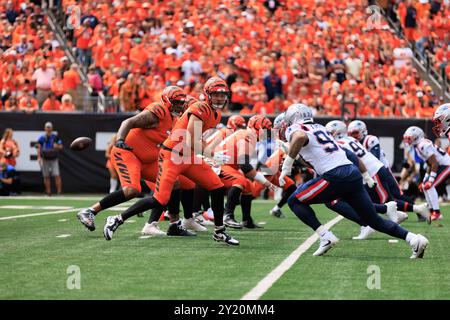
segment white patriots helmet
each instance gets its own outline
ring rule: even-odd
[[[450,130],[450,103],[446,103],[438,107],[435,112],[432,120],[434,125],[433,127],[433,131],[436,136],[441,137],[448,136],[448,134]]]
[[[304,123],[313,121],[313,113],[311,108],[304,104],[298,103],[296,103],[289,106],[285,113],[285,118],[284,120],[287,126],[291,126],[293,124],[297,122]]]
[[[285,140],[285,133],[287,126],[285,122],[285,112],[284,112],[280,114],[274,119],[273,125],[273,129],[278,131],[279,138],[283,140]]]
[[[347,132],[349,136],[351,136],[359,141],[361,141],[368,133],[366,124],[362,121],[358,120],[353,120],[348,126]]]
[[[346,124],[342,121],[338,120],[334,120],[329,122],[325,126],[327,130],[335,139],[339,139],[343,138],[347,136],[347,128]]]
[[[420,128],[416,126],[410,126],[405,132],[403,136],[403,141],[406,145],[411,146],[417,145],[425,136],[424,131]]]

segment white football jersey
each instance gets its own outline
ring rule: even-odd
[[[288,142],[290,142],[291,136],[294,132],[303,131],[307,136],[309,140],[307,144],[300,150],[299,154],[304,161],[310,165],[316,171],[318,175],[322,175],[327,172],[340,166],[352,164],[347,158],[345,153],[338,145],[332,136],[327,131],[325,127],[319,124],[307,124],[295,123],[286,130],[286,137]]]
[[[381,161],[377,159],[374,155],[367,151],[355,138],[348,136],[338,140],[340,146],[352,152],[362,161],[368,172],[371,177],[374,177],[377,173],[384,165]]]
[[[363,140],[362,144],[366,149],[367,151],[371,152],[372,149],[378,145],[380,146],[380,158],[379,160],[383,163],[386,168],[390,168],[390,165],[388,160],[384,151],[381,147],[378,137],[371,135],[366,135]]]
[[[449,166],[450,164],[450,157],[445,151],[438,147],[433,144],[433,142],[427,139],[422,139],[415,147],[416,151],[420,158],[426,161],[433,155],[435,155],[437,162],[441,165]]]

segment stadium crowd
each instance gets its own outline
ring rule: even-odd
[[[294,102],[305,103],[313,107],[317,115],[339,116],[345,106],[356,106],[357,116],[414,117],[430,117],[435,106],[443,101],[423,79],[411,63],[412,52],[404,41],[397,36],[383,19],[376,27],[368,23],[373,12],[367,9],[368,2],[364,0],[338,1],[332,7],[324,0],[284,1],[244,0],[240,1],[212,0],[207,2],[196,0],[149,1],[61,0],[63,12],[73,12],[67,20],[73,28],[66,28],[67,38],[76,51],[79,60],[88,71],[88,83],[81,84],[77,64],[70,65],[49,27],[40,7],[24,0],[0,0],[1,21],[0,26],[2,58],[0,69],[5,76],[0,80],[2,110],[32,112],[36,110],[49,111],[74,111],[77,89],[83,85],[91,88],[94,96],[101,92],[113,98],[123,112],[136,111],[155,99],[166,85],[180,85],[191,95],[201,98],[201,85],[207,77],[216,75],[225,78],[232,91],[232,102],[228,111],[244,114],[277,114]],[[437,12],[435,2],[424,4],[427,0],[413,1],[398,2],[398,13],[408,39],[418,39],[417,48],[427,48],[433,43],[434,64],[441,68],[447,68],[448,45],[448,3],[441,1]],[[417,12],[417,25],[411,33],[404,22],[409,20],[411,4]],[[425,40],[429,28],[430,36]]]

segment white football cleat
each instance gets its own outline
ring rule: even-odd
[[[408,217],[409,217],[407,213],[401,211],[397,211],[398,218],[398,222],[396,223],[400,224],[404,221],[408,219]]]
[[[429,224],[431,217],[430,212],[426,203],[424,203],[422,204],[413,206],[413,211],[423,217]]]
[[[187,229],[190,230],[200,232],[204,232],[209,230],[195,221],[194,218],[190,218],[188,219],[183,219],[182,222],[182,226]]]
[[[320,237],[320,243],[319,247],[313,254],[313,256],[321,256],[325,254],[339,242],[339,240],[333,233],[329,231],[322,237]]]
[[[352,238],[354,240],[364,240],[370,237],[370,235],[371,235],[377,231],[375,230],[369,226],[361,226],[360,233],[359,235]]]
[[[408,216],[406,213],[399,211],[397,211],[397,205],[395,201],[391,201],[387,203],[386,202],[387,210],[386,214],[388,218],[388,219],[397,224],[399,224],[408,218]]]
[[[159,222],[152,222],[151,224],[147,223],[145,223],[145,225],[141,232],[142,235],[161,236],[166,236],[166,233],[160,230],[158,223]]]
[[[425,237],[419,234],[417,234],[410,244],[413,250],[413,253],[410,258],[412,259],[423,258],[424,254],[425,251],[429,243],[428,239]]]

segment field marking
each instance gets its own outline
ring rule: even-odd
[[[42,216],[49,215],[64,213],[77,211],[82,209],[84,208],[74,208],[72,209],[60,210],[56,211],[44,212],[39,213],[35,213],[20,215],[4,217],[0,217],[0,220],[8,220],[22,218],[38,216]]]
[[[304,253],[318,240],[319,236],[315,233],[306,240],[296,249],[283,261],[273,270],[264,278],[252,289],[241,298],[241,300],[258,300],[263,294],[269,290],[272,286],[285,272],[289,270],[300,257]],[[329,229],[343,219],[342,215],[337,217],[328,222],[325,226],[328,230]]]
[[[68,221],[68,219],[59,219],[58,222],[64,222]]]
[[[71,209],[74,207],[72,206],[42,206],[24,205],[3,205],[5,206],[0,206],[0,209],[18,209],[16,210],[23,209],[27,209],[46,210],[54,210]]]
[[[66,238],[71,236],[71,234],[64,234],[56,236],[58,238]]]

